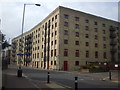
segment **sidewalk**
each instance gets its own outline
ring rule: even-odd
[[[46,83],[48,82],[34,81],[31,80],[25,76],[24,75],[23,73],[23,77],[17,77],[17,71],[18,70],[9,68],[5,70],[3,70],[3,74],[2,77],[3,75],[2,79],[3,77],[2,83],[3,81],[3,88],[4,86],[3,90],[16,89],[14,90],[19,89],[26,89],[24,90],[28,89],[32,90],[30,89],[35,90],[57,90],[59,88],[65,90],[66,90],[66,88],[59,85],[53,82],[52,82],[49,84]]]

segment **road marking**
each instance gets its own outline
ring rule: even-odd
[[[35,87],[40,90],[41,90],[40,87],[39,87],[31,81],[33,80],[29,78],[28,77],[28,76],[23,73],[23,76],[30,81],[33,85]]]
[[[102,79],[99,79],[104,81],[110,77],[106,77]]]
[[[73,88],[68,86],[67,86],[57,82],[53,82],[55,83],[66,88]]]
[[[120,83],[120,81],[113,81],[111,82]]]
[[[81,79],[79,80],[83,80],[85,79]]]

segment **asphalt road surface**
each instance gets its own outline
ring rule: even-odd
[[[75,78],[77,75],[78,79],[78,88],[118,88],[118,83],[113,82],[109,80],[103,81],[105,80],[101,80],[105,77],[107,77],[107,74],[106,73],[100,74],[102,75],[87,73],[88,74],[84,73],[69,72],[59,71],[52,71],[36,69],[24,67],[22,67],[23,72],[25,76],[28,76],[26,77],[33,81],[46,82],[47,82],[47,75],[49,71],[50,73],[50,82],[54,82],[58,84],[67,88],[75,88]],[[13,67],[11,68],[17,69],[17,67]]]

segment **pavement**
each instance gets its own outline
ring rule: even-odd
[[[2,90],[16,89],[14,90],[19,89],[23,89],[21,90],[25,89],[26,90],[27,89],[32,90],[30,89],[35,90],[54,90],[61,89],[66,90],[68,89],[64,87],[57,84],[53,82],[47,83],[47,81],[45,82],[43,82],[35,80],[34,81],[30,79],[26,76],[25,76],[23,72],[22,77],[17,77],[17,70],[9,68],[5,70],[3,70],[2,75],[2,80],[3,78],[2,82],[2,86],[3,86]]]
[[[3,70],[2,75],[3,73],[2,77],[3,75],[2,79],[4,80],[2,80],[3,86],[2,84],[3,88],[2,90],[15,89],[15,90],[18,89],[23,89],[21,90],[26,89],[24,90],[28,89],[31,90],[29,89],[38,90],[56,90],[60,89],[61,90],[61,89],[65,90],[69,90],[69,88],[67,88],[57,83],[53,82],[47,83],[47,81],[43,81],[45,82],[37,80],[33,80],[29,78],[28,78],[23,72],[22,77],[17,77],[17,69],[13,69],[8,67],[8,69]],[[112,82],[117,83],[119,83],[120,78],[118,77],[120,73],[120,72],[116,71],[112,71],[112,75],[111,80],[109,80],[108,74],[109,74],[108,72],[98,73],[85,73],[77,71],[66,71],[68,72],[64,71],[59,71],[57,72],[61,72],[72,73],[70,74],[75,73],[84,75],[83,74],[86,76],[89,75],[87,76],[91,76],[91,75],[95,77],[101,77],[101,80],[105,81],[108,80]],[[103,76],[105,77],[102,77]]]

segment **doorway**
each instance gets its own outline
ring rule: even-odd
[[[67,71],[68,69],[68,61],[64,61],[64,71]]]

